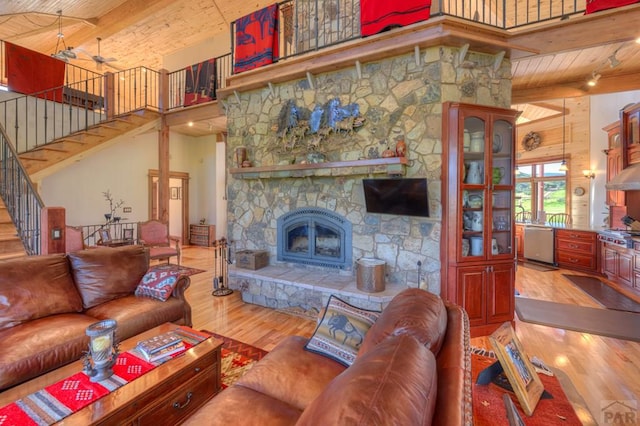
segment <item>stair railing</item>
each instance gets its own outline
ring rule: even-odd
[[[26,171],[19,160],[18,156],[3,127],[0,124],[0,194],[17,230],[19,236],[28,255],[37,255],[41,253],[40,240],[40,229],[41,211],[44,206],[43,202],[36,190]]]

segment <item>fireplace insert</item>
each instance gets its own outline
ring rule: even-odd
[[[278,260],[281,261],[343,269],[351,269],[352,249],[351,243],[352,237],[352,227],[350,221],[338,214],[326,209],[308,207],[298,209],[283,215],[277,220],[277,252]]]

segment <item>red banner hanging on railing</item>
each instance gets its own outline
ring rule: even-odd
[[[274,4],[239,19],[235,23],[235,41],[234,72],[237,73],[260,67],[264,65],[273,63],[279,57],[278,30],[278,5]]]
[[[586,9],[585,14],[589,14],[595,12],[603,10],[615,8],[637,3],[640,0],[587,0],[586,5]]]
[[[431,0],[404,0],[400,1],[378,0],[361,0],[360,4],[361,14],[361,34],[363,37],[375,34],[392,28],[406,26],[418,22],[428,20],[430,16],[430,12]]]
[[[216,98],[216,66],[215,59],[211,59],[186,67],[186,75],[184,101],[184,106],[194,105],[211,101]]]
[[[64,85],[65,63],[60,60],[5,41],[6,51],[7,81],[9,90],[15,92],[29,95],[38,93],[38,97],[58,102],[62,102],[62,86]],[[43,93],[42,92],[55,88],[60,88],[54,91]]]

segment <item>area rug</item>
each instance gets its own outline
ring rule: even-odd
[[[632,299],[596,278],[587,276],[563,274],[564,276],[580,289],[586,293],[596,301],[605,307],[609,309],[631,312],[640,313],[640,304]]]
[[[534,262],[527,261],[525,262],[520,262],[517,264],[530,269],[531,269],[543,272],[554,271],[558,269],[558,268],[548,265],[536,263]]]
[[[516,313],[521,321],[557,328],[600,335],[624,340],[628,340],[640,342],[640,315],[635,313],[604,309],[577,306],[520,297],[515,297]]]
[[[484,351],[484,355],[471,351],[473,387],[472,393],[473,399],[473,418],[475,426],[492,426],[509,425],[507,414],[502,397],[506,392],[513,401],[520,416],[527,426],[543,426],[559,424],[566,425],[582,425],[563,389],[558,377],[539,374],[545,390],[552,397],[540,399],[531,417],[526,416],[522,410],[515,394],[504,389],[495,384],[481,385],[475,383],[481,371],[497,361],[492,351]]]
[[[181,275],[189,276],[201,273],[206,272],[205,270],[179,265],[169,263],[167,264],[163,264],[153,265],[150,269],[157,271],[167,271],[176,272]]]
[[[231,385],[246,373],[254,364],[265,356],[268,352],[264,350],[224,336],[209,331],[205,331],[214,337],[223,341],[223,345],[221,351],[222,358],[221,375],[222,388],[224,389]]]

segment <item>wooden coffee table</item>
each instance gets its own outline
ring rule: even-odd
[[[179,424],[220,390],[221,382],[221,340],[211,338],[204,341],[177,357],[157,367],[62,420],[58,425],[144,425]],[[77,361],[10,389],[0,394],[0,407],[15,401],[82,370],[82,361]],[[139,341],[175,329],[177,325],[166,323],[122,342],[119,349],[123,352],[134,348]]]

